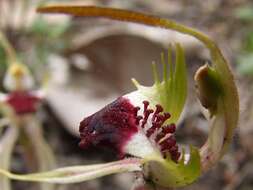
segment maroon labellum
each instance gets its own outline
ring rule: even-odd
[[[131,151],[129,152],[127,147],[137,139],[140,141],[150,141],[148,142],[152,149],[158,150],[163,157],[170,156],[175,162],[179,159],[180,155],[174,134],[176,128],[175,124],[163,125],[170,117],[170,113],[163,113],[163,109],[161,105],[156,105],[155,110],[151,108],[148,101],[142,101],[142,103],[133,103],[136,101],[127,95],[119,98],[96,113],[86,118],[80,123],[80,127],[79,129],[81,137],[80,147],[84,148],[90,145],[97,145],[108,146],[117,151],[119,155],[124,156],[127,154],[131,154]]]
[[[80,124],[79,132],[80,130],[81,139],[80,146],[84,148],[90,145],[90,144],[95,145],[104,145],[108,146],[112,148],[121,154],[123,153],[123,147],[131,138],[133,134],[138,132],[137,126],[139,122],[139,118],[137,118],[137,110],[126,98],[120,97],[112,103],[106,106],[101,110],[94,114],[84,119]]]

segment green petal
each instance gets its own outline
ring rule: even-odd
[[[184,51],[180,44],[176,43],[176,60],[174,65],[172,62],[171,57],[171,47],[169,48],[168,53],[168,61],[166,62],[163,53],[161,57],[163,68],[163,79],[160,83],[156,64],[153,64],[154,85],[150,87],[141,86],[134,78],[133,81],[136,86],[141,94],[142,94],[150,101],[151,105],[155,106],[157,104],[161,104],[165,111],[171,113],[171,118],[167,121],[171,123],[176,123],[179,118],[182,111],[184,107],[187,94],[187,74],[184,53]],[[170,68],[168,74],[168,67]]]
[[[99,164],[83,166],[77,166],[61,168],[53,170],[46,172],[30,174],[22,175],[10,173],[11,172],[1,169],[0,170],[0,177],[2,173],[2,175],[14,180],[26,181],[37,182],[42,182],[58,184],[66,184],[83,182],[89,180],[112,174],[126,172],[140,171],[141,169],[142,160],[138,159],[126,159],[118,161],[104,164]]]
[[[196,180],[199,176],[201,172],[200,161],[200,157],[199,153],[197,149],[193,147],[190,147],[190,159],[185,164],[185,155],[184,150],[181,160],[180,160],[176,163],[170,159],[164,159],[155,156],[145,160],[146,164],[144,170],[146,167],[146,172],[150,175],[154,182],[164,187],[181,187],[190,184]]]

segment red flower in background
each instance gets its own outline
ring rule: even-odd
[[[13,108],[16,113],[16,114],[21,115],[31,113],[33,113],[37,111],[37,108],[41,100],[40,98],[30,92],[26,91],[13,91],[15,92],[10,92],[7,97],[6,102]]]

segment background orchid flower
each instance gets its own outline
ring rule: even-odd
[[[14,50],[3,33],[0,32],[0,45],[2,45],[6,51],[8,62],[8,68],[4,77],[4,87],[10,92],[6,93],[1,93],[0,100],[0,111],[3,116],[0,128],[0,168],[9,170],[11,166],[11,161],[14,148],[18,140],[25,141],[23,144],[26,155],[23,156],[31,159],[26,160],[29,164],[30,170],[34,170],[43,171],[55,168],[55,159],[52,150],[46,142],[43,136],[42,127],[40,122],[36,115],[35,115],[38,110],[38,106],[42,101],[42,96],[39,95],[38,91],[33,91],[32,88],[34,84],[34,81],[28,68],[17,59],[16,54]],[[9,190],[11,187],[8,177],[0,176],[0,189]],[[49,184],[41,184],[41,189],[46,190],[50,190],[54,189],[54,186]],[[1,133],[2,127],[7,127],[5,132]]]
[[[115,173],[136,171],[142,173],[145,179],[152,182],[157,187],[167,188],[184,186],[196,180],[200,175],[208,170],[219,161],[225,152],[232,138],[233,130],[237,126],[239,101],[233,76],[225,59],[216,44],[208,37],[200,32],[193,29],[169,20],[141,13],[117,9],[81,6],[65,6],[54,6],[42,7],[38,9],[39,12],[58,13],[70,14],[75,16],[98,17],[103,17],[123,21],[139,23],[162,28],[174,30],[194,37],[201,41],[209,50],[212,61],[212,65],[205,65],[199,68],[195,75],[198,96],[203,107],[209,111],[210,132],[207,141],[200,149],[190,146],[190,150],[187,153],[184,148],[179,149],[176,141],[174,135],[176,129],[175,125],[182,111],[185,102],[186,94],[186,72],[183,49],[178,43],[176,46],[176,59],[175,64],[169,64],[170,69],[170,73],[167,72],[167,65],[162,55],[162,61],[164,68],[163,81],[159,81],[155,65],[153,69],[155,81],[154,85],[150,87],[143,86],[134,80],[137,90],[119,98],[96,113],[86,118],[80,123],[81,147],[85,147],[91,145],[106,145],[118,151],[120,157],[124,157],[128,155],[135,158],[124,158],[120,161],[104,164],[85,166],[79,166],[63,168],[43,173],[22,175],[13,174],[4,170],[0,170],[2,174],[13,179],[28,181],[40,181],[52,183],[74,183],[92,179],[106,175]],[[169,63],[171,58],[169,50]]]

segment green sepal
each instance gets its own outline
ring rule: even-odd
[[[155,183],[161,186],[166,187],[181,187],[192,183],[193,182],[200,176],[201,172],[200,155],[198,149],[192,146],[190,146],[190,157],[186,164],[185,162],[186,158],[184,149],[182,152],[182,156],[181,159],[177,163],[170,159],[171,158],[164,159],[160,157],[151,157],[146,160],[146,164],[144,168],[147,172],[147,175],[149,175]]]
[[[161,61],[163,65],[163,80],[159,81],[158,73],[157,68],[155,63],[153,63],[154,86],[148,87],[141,85],[134,79],[131,79],[141,94],[145,96],[150,102],[151,106],[155,106],[157,104],[161,104],[165,112],[169,112],[171,114],[171,118],[167,121],[171,123],[176,123],[179,118],[182,111],[184,107],[187,94],[187,73],[185,61],[184,50],[178,42],[176,45],[176,58],[174,66],[171,60],[172,55],[171,51],[171,47],[169,47],[168,52],[168,59],[167,64],[162,53],[161,57]],[[169,74],[168,70],[167,66],[169,66]]]

